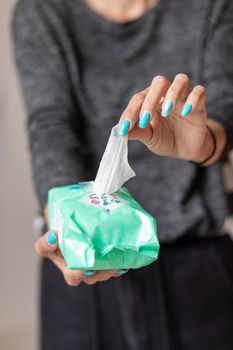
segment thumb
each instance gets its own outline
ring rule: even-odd
[[[35,245],[35,248],[36,252],[39,256],[46,257],[50,256],[58,247],[57,242],[57,236],[55,232],[51,230],[38,239]]]

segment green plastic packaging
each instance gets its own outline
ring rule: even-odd
[[[93,182],[81,182],[74,185],[54,188],[49,191],[49,212],[50,228],[54,230],[58,233],[58,244],[67,265],[70,269],[89,270],[130,269],[135,269],[149,264],[157,259],[159,250],[159,243],[157,237],[156,224],[156,220],[142,208],[130,194],[127,188],[123,187],[114,194],[106,194],[100,195],[93,192]]]

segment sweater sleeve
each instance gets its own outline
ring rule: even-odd
[[[77,126],[79,117],[73,96],[67,68],[59,41],[59,36],[52,24],[59,21],[54,11],[49,12],[43,8],[46,1],[20,0],[15,8],[12,19],[12,31],[15,56],[26,106],[33,175],[35,186],[39,201],[42,207],[47,203],[47,192],[52,187],[76,182],[82,175],[82,156],[83,148],[78,136],[79,132]],[[62,25],[60,25],[59,30],[62,30]]]
[[[226,156],[233,147],[233,61],[232,57],[233,53],[233,1],[224,1],[224,4],[216,2],[216,6],[221,6],[221,11],[216,11],[219,15],[211,18],[211,29],[209,32],[204,58],[203,73],[204,80],[203,84],[206,86],[207,92],[207,105],[208,117],[220,123],[224,127],[227,138],[227,142],[223,157]]]

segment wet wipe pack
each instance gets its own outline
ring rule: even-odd
[[[58,233],[58,244],[67,265],[70,269],[89,270],[127,269],[138,268],[149,264],[157,259],[159,250],[159,243],[157,238],[156,221],[151,215],[146,212],[123,185],[127,180],[136,175],[128,163],[128,136],[119,136],[119,124],[113,128],[96,177],[95,181],[85,182],[80,182],[76,184],[54,188],[49,191],[49,218],[50,228]]]

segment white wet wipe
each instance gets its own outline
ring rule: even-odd
[[[100,164],[94,184],[94,191],[97,193],[113,193],[118,191],[127,180],[137,175],[130,166],[128,162],[128,136],[119,136],[119,129],[120,128],[119,124],[112,128],[111,132],[105,151],[101,160]]]

